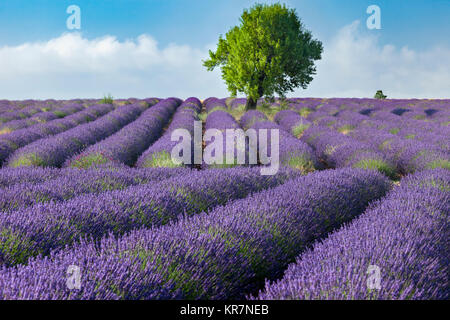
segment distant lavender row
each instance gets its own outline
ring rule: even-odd
[[[385,154],[391,161],[397,165],[397,170],[403,174],[412,173],[427,169],[440,168],[438,167],[450,169],[450,155],[448,151],[445,151],[441,148],[430,143],[423,142],[412,139],[403,139],[391,133],[374,129],[360,127],[362,129],[356,128],[351,134],[351,136],[361,141],[371,144]]]
[[[118,108],[104,116],[90,123],[78,126],[69,130],[49,138],[39,140],[20,149],[14,152],[8,160],[8,166],[12,167],[29,166],[58,167],[62,165],[66,159],[87,147],[109,136],[137,118],[148,106],[148,104],[135,103],[137,104],[125,105]]]
[[[228,108],[224,99],[212,98],[207,98],[203,103],[205,106],[206,112],[209,113],[214,110],[227,110]]]
[[[175,130],[180,129],[185,129],[189,133],[191,140],[191,151],[189,155],[183,155],[181,151],[179,155],[188,158],[193,165],[194,161],[194,121],[198,121],[198,114],[200,113],[202,106],[201,102],[196,98],[187,98],[177,110],[169,126],[164,134],[140,156],[136,164],[137,167],[145,168],[146,167],[174,167],[181,166],[181,163],[174,163],[171,154],[175,147],[180,141],[172,141],[172,135]]]
[[[247,129],[254,125],[256,122],[261,121],[267,121],[268,119],[266,115],[262,112],[258,110],[250,110],[245,113],[240,119],[240,124],[242,128]]]
[[[4,264],[11,265],[19,263],[26,263],[28,258],[41,254],[46,255],[52,250],[69,245],[81,237],[100,238],[109,232],[120,234],[141,227],[160,226],[185,216],[199,213],[224,204],[232,199],[242,198],[253,192],[276,186],[297,174],[291,171],[280,171],[276,176],[261,176],[259,170],[243,169],[230,170],[226,171],[216,170],[194,171],[188,174],[179,175],[156,184],[152,183],[145,185],[131,187],[124,190],[105,192],[98,195],[88,194],[60,203],[51,202],[12,212],[3,212],[0,216],[0,259]],[[174,169],[165,168],[168,172]]]
[[[81,111],[85,109],[82,105],[78,104],[71,104],[56,108],[50,111],[39,112],[27,119],[14,120],[7,122],[0,126],[0,134],[8,133],[16,130],[26,128],[38,123],[43,123],[60,118],[62,118],[68,115]]]
[[[80,195],[89,193],[96,194],[112,190],[124,189],[130,186],[149,183],[151,181],[161,181],[176,175],[189,172],[189,170],[131,169],[130,168],[125,168],[118,170],[96,169],[88,170],[77,170],[71,169],[63,170],[58,176],[41,183],[31,184],[29,181],[0,189],[0,211],[8,211],[21,209],[41,203],[65,201]]]
[[[237,165],[238,156],[238,152],[241,151],[244,156],[243,162],[248,163],[247,157],[248,151],[248,147],[244,145],[238,145],[237,142],[239,141],[233,141],[234,145],[233,154],[227,152],[228,145],[226,140],[226,129],[241,129],[239,125],[235,119],[228,112],[221,110],[216,110],[209,113],[206,119],[205,126],[205,130],[217,130],[221,132],[222,136],[222,156],[214,154],[216,151],[220,152],[220,150],[215,150],[208,152],[209,148],[213,146],[213,142],[215,142],[215,138],[213,138],[209,141],[206,140],[205,153],[210,154],[212,158],[216,159],[218,163],[214,164],[209,164],[203,163],[204,167],[231,167]],[[227,156],[236,160],[232,163],[228,164],[226,162]]]
[[[279,150],[279,163],[283,166],[289,166],[305,173],[313,171],[317,168],[319,168],[319,162],[312,148],[308,145],[298,139],[275,123],[270,121],[263,121],[261,120],[254,123],[250,128],[256,130],[258,137],[258,148],[260,160],[261,161],[261,150],[267,148],[269,156],[273,156],[271,152],[271,145],[273,137],[273,132],[270,130],[277,130],[279,137],[279,142],[278,146]],[[267,129],[267,139],[260,139],[262,130]],[[268,146],[264,147],[265,143]]]
[[[49,259],[31,259],[28,265],[1,269],[0,274],[0,298],[7,299],[224,299],[241,298],[261,287],[265,278],[277,277],[287,265],[313,241],[362,212],[369,202],[384,195],[389,187],[388,181],[377,172],[351,169],[317,172],[291,181],[283,185],[219,207],[208,214],[203,214],[181,220],[177,223],[158,229],[134,231],[121,238],[108,237],[103,239],[101,245],[86,240],[72,248],[53,253]],[[66,287],[67,268],[71,265],[79,266],[81,273],[81,290],[71,290]]]
[[[384,155],[371,145],[366,143],[360,142],[345,135],[323,126],[312,126],[303,132],[301,140],[309,144],[314,148],[318,157],[322,159],[331,167],[338,168],[347,167],[351,167],[369,169],[375,169],[392,178],[397,177],[397,172],[394,164]]]
[[[371,206],[363,215],[349,225],[335,232],[322,242],[316,244],[312,250],[298,257],[297,262],[289,267],[282,280],[274,283],[267,282],[265,290],[259,294],[258,299],[268,300],[293,299],[358,299],[410,299],[414,300],[449,299],[450,295],[448,271],[450,253],[448,243],[450,229],[448,215],[450,211],[450,171],[441,169],[421,172],[412,176],[408,176],[401,181],[401,186],[395,189],[384,199]],[[375,275],[368,271],[370,265],[379,268],[380,280],[377,287],[368,288],[369,277]]]
[[[334,105],[324,105],[307,117],[319,126],[327,126],[346,134],[359,141],[368,144],[374,149],[384,154],[388,161],[396,165],[396,171],[403,174],[412,173],[416,171],[432,168],[450,168],[450,158],[449,154],[450,146],[447,137],[450,133],[450,126],[443,127],[432,122],[405,118],[398,115],[404,113],[406,109],[394,108],[390,112],[384,108],[375,108],[369,112],[372,117],[367,116],[363,110],[358,113],[359,107],[342,110]]]
[[[87,122],[92,121],[106,114],[114,109],[113,105],[106,104],[108,105],[94,105],[84,110],[61,119],[52,120],[47,123],[34,125],[28,128],[17,130],[8,134],[0,135],[0,165],[16,150],[37,140],[46,138],[53,135],[58,134],[65,131]]]
[[[38,105],[31,105],[24,108],[14,111],[4,112],[0,114],[0,123],[3,123],[15,120],[24,119],[32,116],[46,109]]]
[[[155,141],[161,136],[162,131],[181,102],[179,99],[172,98],[161,101],[146,111],[135,121],[126,126],[113,135],[98,143],[88,148],[80,154],[73,157],[65,162],[65,166],[87,168],[93,165],[104,164],[124,164],[130,166],[134,164],[139,156]]]
[[[298,138],[312,123],[301,116],[300,114],[292,110],[283,110],[275,114],[274,121],[278,124],[285,130]]]
[[[10,187],[16,184],[35,184],[44,182],[58,177],[62,175],[64,171],[54,168],[44,168],[25,167],[21,168],[0,168],[0,188]]]

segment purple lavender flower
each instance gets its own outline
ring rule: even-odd
[[[52,253],[50,257],[31,259],[28,264],[0,270],[0,298],[5,299],[226,299],[238,299],[260,288],[266,278],[271,279],[278,277],[295,256],[305,250],[310,243],[362,212],[369,202],[384,195],[391,184],[378,172],[352,169],[343,169],[314,173],[288,182],[279,186],[217,208],[211,212],[184,218],[173,224],[160,228],[136,230],[120,238],[110,237],[104,238],[98,245],[88,240],[69,248]],[[81,273],[81,287],[78,291],[67,288],[67,268],[71,265],[79,266]]]
[[[312,249],[298,257],[296,263],[289,266],[282,279],[274,283],[267,282],[264,290],[258,295],[258,299],[268,300],[293,299],[400,299],[425,300],[434,299],[448,299],[450,295],[448,274],[449,254],[448,240],[449,236],[448,214],[450,210],[450,202],[449,187],[450,175],[448,170],[441,169],[423,172],[407,177],[385,198],[373,204],[365,213],[348,225],[335,232],[322,242],[317,242]],[[370,266],[376,267],[379,272],[379,281],[377,287],[370,283]]]
[[[158,103],[142,113],[138,119],[132,122],[114,134],[88,148],[82,152],[66,160],[65,166],[85,168],[100,164],[117,165],[125,164],[130,166],[135,163],[139,155],[147,149],[161,134],[165,125],[169,122],[170,118],[182,101],[175,98],[169,98]]]
[[[104,116],[90,123],[78,126],[54,136],[36,141],[14,152],[8,159],[8,166],[12,167],[29,166],[52,166],[57,167],[62,165],[66,159],[87,147],[109,136],[137,118],[147,107],[141,104],[136,104],[132,105],[126,105],[118,108]]]

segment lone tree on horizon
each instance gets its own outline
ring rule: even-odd
[[[240,25],[230,29],[224,38],[220,36],[216,52],[209,51],[210,58],[204,62],[204,66],[211,72],[217,66],[221,66],[222,76],[232,96],[236,96],[238,92],[244,92],[247,97],[246,109],[256,109],[257,100],[261,97],[272,98],[275,93],[284,98],[287,91],[291,91],[300,86],[305,90],[316,72],[314,61],[320,59],[323,48],[321,42],[313,38],[311,32],[304,29],[295,9],[289,9],[284,5],[278,3],[273,5],[257,4],[249,9],[245,9],[240,19]]]

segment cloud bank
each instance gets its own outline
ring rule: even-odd
[[[450,98],[450,48],[438,47],[430,48],[424,51],[414,51],[406,47],[398,48],[392,45],[379,46],[377,37],[367,33],[362,33],[359,20],[341,29],[329,43],[324,43],[324,51],[322,59],[317,64],[317,74],[307,90],[297,90],[295,94],[299,96],[336,97],[373,97],[377,89],[381,89],[390,98]]]
[[[68,33],[43,43],[26,43],[21,46],[0,48],[0,98],[18,99],[29,98],[97,98],[109,92],[115,97],[145,97],[156,96],[160,97],[175,96],[180,97],[214,95],[225,95],[225,88],[217,72],[207,72],[201,61],[207,57],[207,49],[202,50],[183,45],[172,44],[162,49],[158,47],[157,41],[148,35],[142,35],[135,39],[121,42],[111,35],[89,41],[78,33]]]
[[[115,97],[136,97],[140,98],[154,96],[162,97],[175,96],[181,97],[196,96],[203,98],[210,96],[227,96],[226,88],[220,76],[220,71],[207,72],[202,65],[202,60],[207,57],[207,48],[193,48],[187,45],[172,44],[164,48],[159,47],[157,41],[149,35],[142,35],[135,39],[119,42],[113,35],[95,39],[87,39],[78,33],[68,33],[46,42],[27,43],[12,47],[8,46],[0,47],[0,99],[21,99],[32,98],[36,99],[97,98],[109,92]],[[450,79],[450,48],[435,47],[422,51],[414,51],[406,47],[400,48],[390,45],[380,46],[376,37],[362,33],[360,23],[357,21],[341,29],[331,41],[324,43],[324,52],[322,60],[317,63],[317,75],[307,90],[298,90],[289,96],[342,97],[371,97],[379,88],[391,98],[448,98]]]

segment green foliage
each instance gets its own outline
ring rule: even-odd
[[[440,160],[436,160],[431,162],[426,165],[426,168],[431,169],[441,168],[445,169],[450,170],[450,162],[449,160],[441,159]]]
[[[344,125],[340,127],[336,130],[339,132],[344,133],[342,134],[347,134],[351,132],[355,127],[356,126],[350,125]]]
[[[282,100],[281,98],[279,105],[280,103],[280,109],[282,110],[286,110],[290,109],[290,105],[289,101],[283,98]]]
[[[292,132],[294,136],[299,137],[303,134],[304,131],[310,127],[310,124],[303,123],[299,123],[299,124],[294,127],[293,126]]]
[[[314,110],[310,108],[306,107],[302,108],[301,108],[299,112],[300,116],[304,118],[308,118],[307,117],[309,114],[314,112]]]
[[[387,97],[387,96],[383,94],[382,90],[378,90],[375,95],[374,98],[377,99],[386,99]]]
[[[113,104],[114,100],[113,102],[113,96],[110,94],[108,94],[103,97],[103,99],[99,102],[102,104]]]
[[[395,168],[394,168],[385,162],[381,160],[377,159],[363,159],[354,165],[353,167],[358,168],[377,170],[381,173],[387,176],[392,179],[396,179],[397,178],[397,174]]]
[[[400,130],[400,128],[393,128],[388,131],[392,134],[397,134]]]
[[[173,168],[182,166],[182,164],[175,164],[172,160],[171,153],[170,155],[167,151],[163,151],[156,154],[157,155],[153,154],[151,160],[149,159],[145,161],[144,167],[147,168],[165,168],[165,167],[169,168]]]
[[[83,169],[87,169],[97,165],[107,164],[109,161],[105,156],[99,153],[94,153],[78,158],[77,160],[70,164],[70,167],[75,168]]]
[[[320,59],[323,49],[321,41],[313,39],[311,32],[304,28],[294,9],[288,9],[285,5],[277,4],[270,5],[256,4],[253,8],[244,10],[240,20],[240,25],[233,28],[224,37],[220,36],[216,52],[209,51],[210,59],[204,61],[204,65],[210,72],[216,67],[221,66],[222,76],[232,96],[236,96],[239,91],[247,94],[247,108],[255,109],[258,98],[263,97],[272,98],[275,92],[282,97],[288,92],[300,86],[305,89],[312,80],[312,76],[317,72],[313,61]]]
[[[288,161],[287,165],[302,172],[302,174],[306,174],[315,171],[314,165],[312,161],[307,157],[299,156],[291,156]]]
[[[53,114],[59,118],[63,118],[63,117],[67,116],[67,113],[64,112],[59,110],[55,110],[54,112],[53,110]]]
[[[15,168],[20,167],[28,167],[41,166],[45,166],[44,160],[39,157],[34,153],[29,153],[31,154],[25,154],[20,157],[9,164],[9,167]]]

